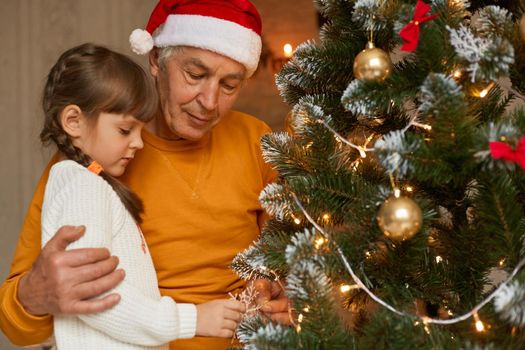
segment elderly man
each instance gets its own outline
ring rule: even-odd
[[[248,115],[231,110],[244,82],[256,69],[261,47],[261,23],[256,8],[247,0],[169,0],[160,2],[152,13],[146,32],[135,32],[130,39],[135,52],[150,54],[150,70],[155,80],[159,98],[159,112],[143,133],[144,149],[136,155],[122,180],[143,199],[145,207],[142,229],[155,264],[161,293],[179,302],[198,304],[239,292],[245,286],[228,267],[235,254],[246,248],[258,235],[265,218],[258,202],[258,195],[265,185],[275,179],[276,174],[261,158],[260,137],[271,131],[264,123]],[[49,167],[57,160],[53,158],[41,178],[24,223],[9,277],[1,288],[0,326],[9,339],[20,346],[44,342],[52,332],[52,315],[100,312],[118,303],[120,296],[110,291],[125,277],[125,272],[117,269],[118,259],[102,248],[66,250],[67,245],[82,236],[84,229],[80,227],[63,227],[45,247],[40,247],[40,210]],[[262,284],[259,297],[272,300],[263,306],[271,318],[285,322],[288,316],[286,299],[269,284]],[[171,349],[224,349],[232,342],[227,339],[197,337],[189,340],[178,340],[169,345]]]

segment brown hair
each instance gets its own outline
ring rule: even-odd
[[[43,108],[45,115],[44,125],[39,137],[44,145],[53,142],[64,156],[86,167],[92,162],[91,158],[74,145],[71,138],[62,128],[60,117],[61,113],[66,106],[73,104],[78,106],[82,111],[83,115],[91,121],[96,121],[100,113],[128,114],[143,122],[151,120],[158,107],[158,100],[150,80],[148,76],[141,67],[126,56],[115,52],[103,47],[87,43],[70,49],[64,52],[49,72],[43,94]],[[141,222],[140,216],[143,211],[143,204],[139,197],[114,177],[103,171],[99,174],[109,183],[118,195],[126,208],[137,222]]]

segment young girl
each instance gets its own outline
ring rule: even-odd
[[[62,225],[85,225],[85,235],[67,248],[94,247],[106,247],[119,258],[120,266],[126,273],[125,280],[110,293],[120,293],[121,301],[110,310],[95,314],[72,316],[54,315],[54,336],[59,350],[104,349],[168,349],[165,343],[178,338],[189,338],[196,335],[231,337],[245,306],[236,300],[216,300],[199,305],[175,303],[170,297],[160,297],[153,263],[139,226],[143,209],[141,200],[114,177],[122,175],[135,153],[142,148],[141,130],[145,122],[150,120],[157,108],[157,98],[143,70],[129,58],[99,46],[84,44],[64,52],[49,73],[44,91],[43,104],[45,119],[41,139],[44,144],[54,143],[63,159],[52,167],[46,188],[42,210],[42,245],[46,244]]]

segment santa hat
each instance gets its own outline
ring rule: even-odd
[[[146,54],[154,47],[163,47],[183,45],[205,49],[224,55],[244,65],[250,77],[257,67],[261,50],[261,20],[257,9],[247,0],[160,0],[150,17],[146,30],[136,29],[131,33],[130,40],[132,50],[138,54]]]

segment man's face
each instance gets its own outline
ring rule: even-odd
[[[175,50],[165,62],[163,66],[159,66],[155,52],[150,57],[150,68],[152,75],[156,78],[163,118],[158,118],[154,122],[157,136],[167,139],[176,139],[199,140],[211,130],[230,110],[239,94],[246,73],[243,65],[229,58],[210,51],[191,47],[183,47]]]

